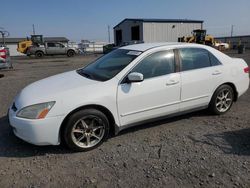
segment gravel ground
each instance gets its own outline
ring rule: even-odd
[[[16,94],[29,83],[59,73],[78,68],[92,61],[98,56],[78,56],[73,58],[59,57],[45,58],[41,60],[25,57],[12,59],[14,63],[14,70],[1,70],[0,77],[0,187],[250,187],[250,90],[239,99],[227,114],[220,116],[211,116],[206,111],[202,111],[128,129],[109,139],[97,149],[83,153],[73,153],[60,146],[48,146],[40,147],[27,144],[14,136],[8,124],[6,116],[7,110]],[[250,51],[240,56],[231,50],[228,55],[244,58],[250,65]]]

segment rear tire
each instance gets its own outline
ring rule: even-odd
[[[37,58],[41,58],[45,55],[44,54],[42,51],[38,51],[35,53],[35,57]]]
[[[209,105],[209,111],[214,114],[219,115],[223,114],[230,110],[231,107],[233,103],[234,97],[234,92],[231,86],[227,85],[221,85],[214,93]]]
[[[67,53],[68,58],[69,57],[73,57],[75,54],[76,53],[72,50],[69,50]]]
[[[63,130],[62,134],[64,141],[64,142],[69,149],[76,151],[88,151],[93,149],[97,147],[103,143],[107,138],[109,134],[109,122],[107,117],[101,111],[94,109],[85,109],[77,112],[71,115],[68,120]]]

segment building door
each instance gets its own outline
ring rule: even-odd
[[[122,41],[122,30],[116,30],[116,44],[117,46],[121,45]]]
[[[132,42],[133,40],[138,41],[140,40],[140,27],[138,26],[133,26],[135,27],[131,27],[131,38]]]

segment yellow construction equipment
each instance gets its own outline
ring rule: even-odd
[[[206,34],[206,30],[198,29],[197,30],[193,30],[192,34],[194,35],[190,36],[185,37],[185,36],[181,38],[181,42],[194,43],[203,44],[211,46],[214,46],[215,44],[215,40],[213,36],[209,35]]]
[[[31,35],[31,36],[30,40],[27,36],[27,40],[22,41],[18,43],[17,51],[21,53],[26,54],[27,52],[28,47],[32,46],[33,45],[37,45],[42,44],[44,43],[43,36],[44,35]]]

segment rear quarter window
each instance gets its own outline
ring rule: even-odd
[[[209,56],[212,67],[213,66],[221,65],[222,64],[213,54],[209,52]]]

